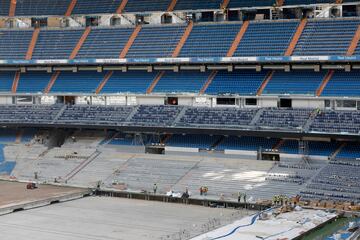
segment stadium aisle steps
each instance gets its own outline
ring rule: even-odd
[[[65,16],[69,17],[69,15],[70,17],[77,3],[77,0],[71,0],[71,1],[66,11]]]
[[[17,91],[18,86],[20,77],[20,73],[18,70],[15,74],[15,75],[12,86],[12,93],[16,93]]]
[[[10,0],[10,6],[9,13],[9,17],[13,17],[15,16],[16,8],[17,1],[15,0]]]
[[[176,5],[178,0],[171,0],[171,1],[167,9],[168,13],[169,12],[173,11]]]
[[[249,21],[244,21],[244,22],[241,27],[239,31],[230,48],[226,56],[228,57],[232,57],[235,53],[241,41],[247,30],[249,25]]]
[[[95,91],[96,94],[99,94],[102,90],[104,86],[105,86],[108,81],[112,76],[114,72],[115,71],[109,71],[104,77],[104,78]]]
[[[24,133],[24,130],[19,130],[18,132],[17,130],[15,143],[21,143],[22,137]]]
[[[137,25],[133,32],[128,40],[128,41],[125,46],[122,50],[122,52],[121,52],[119,57],[121,58],[125,58],[128,52],[133,44],[135,40],[142,28],[142,26],[141,25]]]
[[[339,144],[338,148],[331,154],[329,158],[331,159],[335,159],[338,155],[344,148],[347,144],[347,142],[342,142],[344,143]]]
[[[155,88],[157,84],[164,75],[165,73],[165,71],[162,71],[158,73],[153,81],[149,87],[146,91],[147,94],[151,94],[154,89]]]
[[[128,2],[128,0],[122,0],[120,5],[119,6],[116,11],[117,14],[122,14],[124,10],[125,9]]]
[[[40,28],[35,28],[33,32],[32,38],[29,45],[28,50],[26,55],[25,60],[31,60],[33,55],[34,50],[39,36],[40,30]]]
[[[57,79],[60,74],[60,71],[55,71],[57,72],[54,72],[48,84],[44,90],[44,93],[47,94],[51,91],[51,89],[55,83]]]
[[[328,83],[331,79],[333,76],[335,71],[333,70],[329,70],[325,76],[321,84],[317,90],[316,92],[316,96],[321,96]]]
[[[228,7],[230,0],[223,0],[222,4],[221,2],[221,7],[219,8],[223,9],[226,9]]]
[[[171,134],[166,134],[162,139],[160,142],[162,144],[166,144],[173,135]]]
[[[284,5],[285,1],[286,0],[276,0],[276,6],[280,7]]]
[[[352,40],[348,50],[346,56],[351,56],[355,53],[356,49],[358,46],[360,38],[360,24]]]
[[[71,60],[75,58],[83,45],[89,35],[91,31],[91,27],[87,26],[83,34],[79,40],[77,44],[73,50],[69,58],[70,60],[71,58]]]
[[[285,140],[284,139],[280,139],[272,148],[274,150],[279,150],[281,147],[285,142]]]
[[[271,71],[269,71],[269,72],[262,83],[258,90],[256,95],[259,96],[261,95],[269,82],[272,78],[273,74],[274,76],[275,71],[273,70]]]
[[[298,26],[298,27],[290,43],[286,52],[285,51],[285,56],[290,56],[292,55],[297,44],[306,26],[307,22],[307,18],[303,18]]]
[[[194,25],[193,21],[190,21],[190,22],[186,28],[183,35],[177,45],[172,55],[173,59],[174,58],[178,57],[189,36],[190,35]]]
[[[203,86],[200,91],[200,94],[204,94],[205,93],[207,89],[210,85],[216,76],[218,72],[219,71],[213,70],[210,74],[207,81],[206,82]]]

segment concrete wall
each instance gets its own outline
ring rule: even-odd
[[[193,98],[191,97],[179,97],[178,99],[178,103],[179,105],[192,106],[193,102]]]
[[[61,27],[61,18],[55,17],[49,17],[48,20],[48,27]]]
[[[277,107],[277,106],[278,101],[277,98],[273,98],[275,99],[259,99],[258,102],[258,106],[261,107]]]
[[[12,97],[10,96],[1,96],[0,99],[0,104],[12,104]]]
[[[164,98],[162,97],[137,97],[137,104],[142,105],[163,105],[164,103]]]
[[[107,105],[126,105],[126,100],[127,102],[126,96],[108,96],[106,101],[107,103]]]
[[[293,98],[292,103],[293,108],[323,108],[325,107],[325,103],[324,100],[310,99],[294,99]]]
[[[7,27],[6,20],[4,19],[0,19],[0,28],[6,28]]]

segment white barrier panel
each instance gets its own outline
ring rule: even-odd
[[[241,155],[253,156],[257,156],[257,151],[253,151],[239,150],[233,150],[225,149],[224,152],[224,154],[228,154]]]
[[[295,159],[301,159],[303,156],[299,154],[290,154],[280,153],[280,158]],[[310,155],[309,157],[310,159],[319,160],[328,160],[328,157],[326,156]]]
[[[184,152],[188,152],[195,153],[199,152],[199,148],[192,148],[176,147],[165,147],[165,152],[168,151]]]

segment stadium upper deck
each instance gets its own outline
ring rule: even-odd
[[[315,19],[264,21],[253,21],[217,23],[197,23],[166,25],[144,25],[117,27],[98,27],[55,29],[37,28],[33,30],[27,29],[10,29],[0,30],[0,60],[27,60],[6,63],[21,64],[31,63],[40,64],[48,64],[53,61],[31,61],[32,60],[66,60],[52,62],[56,63],[75,63],[150,63],[211,63],[262,62],[273,61],[277,62],[300,61],[356,61],[360,52],[358,41],[360,18],[337,18],[335,19]],[[165,58],[174,58],[171,61]]]
[[[281,6],[319,4],[328,4],[356,2],[352,0],[345,0],[341,1],[333,0],[318,0],[314,1],[304,0],[245,0],[203,0],[199,1],[183,0],[157,0],[153,1],[145,0],[94,0],[90,1],[84,0],[8,0],[1,0],[1,5],[0,16],[36,16],[57,15],[57,16],[74,14],[73,15],[109,14],[132,12],[155,12],[176,11],[199,10],[214,10],[227,8],[231,9]]]

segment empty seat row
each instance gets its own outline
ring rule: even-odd
[[[291,131],[300,131],[307,130],[303,127],[308,123],[310,124],[310,132],[358,134],[360,130],[360,111],[324,111],[314,116],[314,111],[310,109],[279,109],[271,108],[257,109],[247,108],[243,109],[237,108],[219,108],[160,105],[141,105],[136,107],[126,106],[118,106],[82,105],[67,106],[57,104],[53,105],[0,105],[0,122],[5,123],[19,124],[24,123],[41,123],[45,124],[62,123],[86,124],[95,125],[101,124],[114,125],[132,125],[149,127],[149,126],[205,128],[252,129],[281,129]],[[308,121],[314,117],[314,121]]]
[[[337,55],[342,56],[346,54],[351,42],[358,27],[360,23],[360,19],[325,19],[323,20],[309,20],[297,44],[293,55],[316,56],[333,55]]]
[[[308,55],[322,56],[337,55],[341,56],[345,55],[360,23],[360,19],[332,19],[330,20],[309,20],[297,44],[293,55]],[[279,21],[252,21],[232,56],[239,57],[272,56],[284,56],[299,24],[298,20],[283,20]],[[205,58],[210,57],[226,57],[242,25],[241,23],[209,23],[207,24],[195,24],[180,52],[179,57]],[[160,26],[143,26],[126,54],[125,58],[164,58],[172,56],[184,33],[186,26],[182,24]],[[77,59],[118,59],[134,31],[134,27],[93,27],[75,57]],[[69,59],[70,55],[77,45],[85,29],[49,30],[41,29],[33,54],[33,59]],[[0,30],[0,59],[25,59],[31,40],[33,30]],[[359,50],[354,52],[359,55]]]

